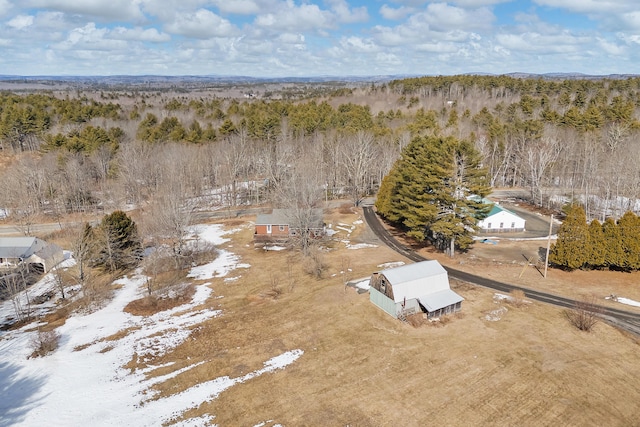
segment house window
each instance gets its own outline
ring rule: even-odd
[[[501,230],[504,226],[502,222],[501,221],[500,225]]]
[[[490,223],[488,223],[487,226],[488,229],[490,229],[492,224]]]
[[[279,231],[281,232],[285,231],[285,227],[284,225],[280,225],[279,227]]]
[[[511,228],[515,228],[515,222],[512,222],[511,224]]]
[[[267,234],[271,234],[272,232],[272,225],[267,225]]]

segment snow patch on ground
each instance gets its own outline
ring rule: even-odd
[[[359,289],[365,290],[369,290],[370,288],[370,279],[366,279],[355,283],[354,286]]]
[[[485,320],[490,321],[497,321],[501,320],[502,316],[507,313],[508,309],[504,306],[492,311],[491,311],[485,315]]]
[[[23,426],[53,425],[57,426],[114,425],[156,426],[174,422],[180,426],[209,425],[216,417],[209,415],[183,421],[176,421],[188,410],[215,398],[230,387],[285,367],[294,362],[304,353],[301,349],[292,350],[268,359],[262,368],[240,377],[233,378],[224,375],[202,383],[176,394],[153,401],[156,396],[149,388],[154,385],[179,376],[197,367],[201,362],[183,366],[158,377],[148,377],[155,369],[171,367],[173,362],[130,370],[124,366],[136,356],[140,362],[165,354],[188,339],[201,322],[221,315],[222,311],[201,307],[213,292],[209,282],[198,285],[192,300],[186,304],[146,317],[136,316],[122,311],[128,303],[143,296],[147,278],[138,271],[131,275],[115,281],[119,286],[112,299],[102,308],[90,314],[71,316],[57,331],[60,336],[58,349],[47,357],[27,359],[31,352],[30,340],[35,336],[34,323],[17,330],[0,331],[0,425]],[[235,268],[245,265],[238,263],[238,257],[228,252],[223,252],[215,262],[191,269],[190,276],[200,278],[223,277]],[[219,225],[195,227],[199,241],[225,243],[224,232]],[[36,287],[50,286],[51,278],[46,276]],[[2,315],[6,310],[7,304],[2,304]]]
[[[378,268],[384,269],[388,269],[397,267],[405,265],[405,262],[401,261],[396,261],[398,262],[389,262],[377,265]]]
[[[346,247],[347,249],[356,250],[366,248],[375,248],[379,246],[377,245],[365,243],[361,243],[353,245],[349,243],[346,243]]]
[[[611,295],[604,298],[610,300],[623,304],[638,307],[640,307],[640,302],[628,298],[620,297],[619,297],[615,295]]]
[[[206,280],[226,276],[231,271],[237,268],[249,268],[250,264],[239,263],[239,256],[225,250],[218,250],[218,255],[215,260],[205,265],[193,267],[188,274],[187,277],[199,280]]]

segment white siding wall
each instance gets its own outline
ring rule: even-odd
[[[479,222],[478,225],[483,229],[489,229],[493,230],[502,229],[508,230],[509,229],[525,229],[525,220],[517,216],[505,211],[501,211]]]

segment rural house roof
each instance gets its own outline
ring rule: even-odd
[[[518,215],[496,203],[494,203],[487,217],[488,218],[501,212],[504,212],[514,216],[520,218]]]
[[[2,237],[0,240],[0,258],[27,258],[36,253],[46,248],[49,244],[35,237]]]
[[[424,295],[418,298],[419,302],[430,312],[455,304],[464,300],[465,299],[453,291],[449,289],[441,291],[426,295]]]
[[[429,260],[385,270],[378,272],[386,277],[393,287],[394,302],[399,303],[406,299],[418,299],[423,306],[430,312],[463,301],[462,297],[450,289],[449,285],[447,272],[437,260]]]
[[[258,214],[256,218],[256,225],[289,225],[293,220],[293,215],[291,210],[285,209],[273,209],[271,214]],[[313,217],[311,223],[321,228],[323,223],[323,214],[322,209],[314,209],[312,212]]]
[[[394,302],[401,302],[405,299],[409,299],[418,298],[427,294],[449,289],[448,279],[446,270],[440,265],[438,261],[430,260],[402,266],[381,271],[380,274],[384,275],[393,287]]]

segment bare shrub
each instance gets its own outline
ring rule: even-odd
[[[54,330],[49,331],[45,331],[39,330],[36,335],[33,336],[30,342],[30,346],[33,351],[29,357],[31,358],[36,357],[43,357],[57,349],[59,343],[60,335]]]
[[[269,297],[267,298],[277,299],[283,294],[283,290],[280,286],[279,281],[276,277],[272,276],[270,280],[270,289],[262,294],[263,297]]]
[[[416,313],[406,316],[406,319],[407,323],[416,328],[422,326],[427,323],[424,313],[420,312]]]
[[[306,273],[318,279],[323,278],[324,273],[327,269],[328,265],[325,260],[325,256],[321,249],[317,247],[313,246],[309,249],[308,253],[304,259],[304,269]]]
[[[526,303],[525,292],[521,289],[513,289],[510,293],[510,297],[509,301],[513,306],[517,307],[521,307],[525,305]]]
[[[148,316],[163,311],[175,308],[190,301],[195,293],[195,286],[191,283],[182,283],[164,289],[162,293],[157,292],[149,294],[142,298],[132,301],[124,307],[123,311],[138,316]]]
[[[339,213],[345,215],[354,213],[354,205],[350,203],[344,203],[340,205],[339,209]]]
[[[595,296],[584,297],[577,301],[576,301],[573,309],[568,309],[563,312],[565,316],[573,326],[582,331],[590,332],[600,320],[600,316],[602,313],[602,308],[598,305]]]
[[[450,315],[442,315],[444,316],[440,316],[439,321],[442,325],[445,325],[451,322],[452,320],[452,316]]]

